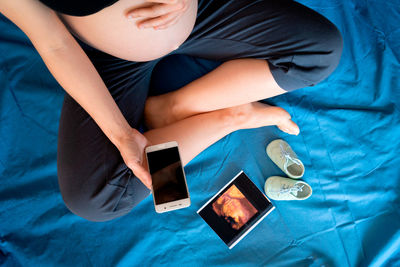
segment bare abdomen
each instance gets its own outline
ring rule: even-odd
[[[159,58],[169,53],[181,45],[187,38],[190,34],[195,23],[197,11],[197,0],[191,0],[188,8],[176,24],[164,30],[144,29],[137,29],[136,22],[140,19],[128,20],[125,15],[128,10],[143,5],[144,0],[119,0],[118,2],[92,15],[81,17],[71,16],[60,14],[59,15],[71,32],[84,42],[93,47],[104,52],[119,58],[132,61],[147,61]]]

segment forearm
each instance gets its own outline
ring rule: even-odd
[[[69,95],[77,101],[95,121],[109,139],[117,146],[121,139],[131,132],[131,128],[119,109],[94,66],[77,42],[71,36],[71,40],[64,41],[63,45],[54,49],[41,50],[39,46],[37,49],[43,60],[54,77],[63,88],[67,91]]]
[[[27,35],[54,77],[59,83],[88,113],[94,120],[109,139],[117,146],[126,165],[132,170],[134,174],[150,188],[151,182],[150,174],[141,165],[143,161],[142,154],[148,143],[146,138],[130,127],[90,60],[62,22],[56,13],[37,0],[0,0],[0,13],[4,14],[12,21]]]

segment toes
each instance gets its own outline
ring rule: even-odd
[[[278,128],[283,131],[289,134],[294,135],[298,135],[300,133],[300,129],[299,129],[298,125],[291,120],[290,119],[285,122],[281,124],[277,125]]]

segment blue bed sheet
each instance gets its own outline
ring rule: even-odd
[[[400,2],[395,0],[307,1],[301,2],[325,15],[337,25],[344,37],[344,52],[339,66],[329,78],[314,87],[306,88],[268,100],[270,104],[278,105],[288,110],[301,129],[300,136],[289,136],[272,127],[238,131],[223,138],[191,161],[185,168],[192,200],[192,207],[171,213],[155,214],[150,196],[126,216],[110,222],[94,223],[75,216],[66,209],[59,192],[56,173],[56,157],[58,122],[64,92],[52,77],[24,34],[4,17],[0,15],[0,266],[9,266],[267,266],[400,266],[400,189],[400,63]],[[285,138],[307,166],[304,178],[313,188],[313,196],[306,201],[290,202],[272,201],[277,208],[233,249],[229,250],[196,213],[197,209],[239,171],[243,169],[261,190],[267,176],[284,174],[267,158],[265,144],[276,138]],[[215,67],[217,63],[181,56],[176,56],[161,64],[154,78],[153,87],[162,90],[177,88]],[[182,79],[171,79],[171,72]]]

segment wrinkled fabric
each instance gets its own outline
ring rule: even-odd
[[[69,212],[64,205],[58,187],[56,173],[57,129],[64,92],[52,77],[24,34],[8,20],[0,15],[0,266],[146,266],[150,265],[209,266],[355,266],[359,265],[392,266],[400,262],[399,244],[400,240],[399,188],[400,184],[400,115],[399,111],[400,93],[400,32],[398,25],[400,14],[398,1],[370,1],[304,0],[301,2],[324,15],[336,25],[343,35],[344,47],[342,58],[336,71],[320,84],[271,99],[267,102],[287,109],[301,129],[300,136],[289,136],[272,127],[238,131],[225,137],[192,160],[185,169],[193,205],[188,208],[164,214],[155,213],[151,197],[147,198],[130,213],[118,219],[103,223],[89,222]],[[304,180],[313,187],[313,195],[305,201],[287,202],[272,201],[276,209],[230,251],[196,213],[201,206],[238,172],[243,169],[261,190],[266,178],[273,175],[285,175],[268,158],[265,152],[266,144],[277,138],[282,138],[288,142],[305,165]],[[216,66],[214,62],[178,56],[174,56],[157,67],[152,86],[160,90],[179,87]]]

